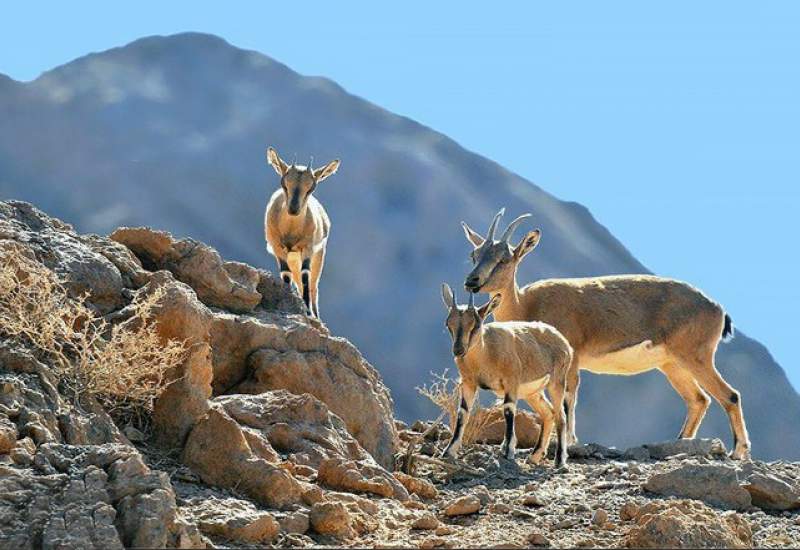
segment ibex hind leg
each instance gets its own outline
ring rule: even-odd
[[[535,464],[539,464],[546,454],[550,441],[554,420],[554,414],[553,407],[541,391],[537,393],[528,395],[524,399],[538,415],[541,420],[539,437],[531,455],[530,454],[529,461]]]
[[[578,441],[576,430],[576,409],[578,396],[578,392],[580,384],[580,376],[576,358],[575,363],[571,369],[567,372],[567,385],[564,402],[564,410],[566,418],[568,432],[567,445],[576,445]]]
[[[728,415],[734,439],[732,458],[737,459],[747,459],[750,455],[750,442],[743,415],[740,394],[724,380],[714,365],[713,356],[701,360],[687,361],[686,366],[694,376],[698,384],[710,394],[723,408]]]
[[[678,437],[683,438],[694,438],[710,404],[710,399],[698,384],[693,374],[686,368],[675,362],[668,362],[659,368],[676,391],[685,401],[687,408],[687,416]]]

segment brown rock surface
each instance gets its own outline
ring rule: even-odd
[[[246,543],[271,542],[281,529],[277,520],[269,512],[258,510],[252,503],[234,498],[209,498],[198,502],[187,509],[191,518],[202,532],[213,537],[219,537],[231,541]]]
[[[279,509],[301,502],[302,489],[298,481],[285,470],[270,463],[262,457],[253,452],[239,424],[229,416],[221,404],[214,404],[193,428],[187,439],[182,458],[206,483],[227,488],[236,488],[257,501]]]
[[[434,499],[438,498],[438,491],[434,485],[427,480],[408,475],[401,472],[394,472],[395,477],[406,489],[410,493],[415,494],[424,499]]]
[[[640,509],[636,519],[637,525],[628,532],[624,540],[626,546],[634,548],[745,548],[752,547],[752,532],[747,520],[735,513],[720,515],[701,503],[686,500],[654,503],[649,504]]]
[[[522,449],[533,448],[536,444],[538,440],[540,429],[538,417],[530,411],[519,409],[515,417],[515,431],[517,438],[517,448]],[[478,442],[482,442],[492,444],[501,444],[504,439],[505,433],[505,421],[502,414],[502,409],[497,406],[487,411],[488,416],[487,423],[481,431],[474,439]]]
[[[310,514],[310,523],[312,528],[318,533],[344,539],[352,538],[355,534],[352,526],[352,522],[350,514],[344,504],[340,502],[331,502],[323,501],[312,506]]]

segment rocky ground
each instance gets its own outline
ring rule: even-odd
[[[572,447],[567,469],[528,465],[524,448],[514,462],[499,458],[498,445],[476,444],[465,447],[456,463],[432,460],[449,435],[446,428],[419,422],[410,427],[394,420],[392,398],[377,372],[348,341],[331,335],[324,325],[302,315],[302,304],[268,273],[243,264],[225,261],[207,245],[146,228],[120,228],[108,238],[75,233],[70,226],[20,202],[0,202],[0,260],[19,250],[60,276],[74,299],[82,299],[112,325],[130,318],[133,300],[159,292],[153,323],[161,339],[185,341],[188,350],[182,364],[166,374],[169,384],[159,397],[146,427],[115,423],[96,400],[71,397],[45,357],[14,338],[0,339],[0,548],[245,547],[470,547],[479,546],[790,547],[800,545],[800,465],[789,463],[732,462],[718,439],[669,442],[620,451],[590,444]],[[537,428],[535,417],[526,412],[519,441],[529,445]],[[496,440],[502,429],[489,424],[483,437]]]

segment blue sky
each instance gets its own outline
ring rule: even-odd
[[[193,30],[217,34],[238,46],[260,51],[304,74],[329,76],[353,93],[434,128],[542,186],[560,198],[582,202],[653,271],[692,282],[721,302],[745,331],[764,342],[800,388],[800,365],[793,345],[800,294],[797,236],[800,220],[800,2],[552,2],[475,3],[471,2],[286,2],[27,2],[4,3],[0,9],[0,71],[19,80],[31,80],[43,71],[87,53],[121,45],[142,36]]]

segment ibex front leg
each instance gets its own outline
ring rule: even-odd
[[[311,267],[311,258],[303,258],[301,266],[302,299],[306,307],[306,312],[308,316],[312,316],[313,314],[311,303],[311,288],[310,279],[311,275],[310,271]]]
[[[296,288],[296,285],[293,280],[291,272],[290,267],[287,260],[283,258],[277,258],[277,260],[280,272],[280,276],[283,282],[291,288],[289,289]]]
[[[461,385],[459,405],[456,418],[456,422],[451,440],[442,454],[443,457],[447,457],[454,458],[456,453],[461,446],[464,429],[469,418],[469,414],[477,394],[477,388],[470,387],[462,383]]]

